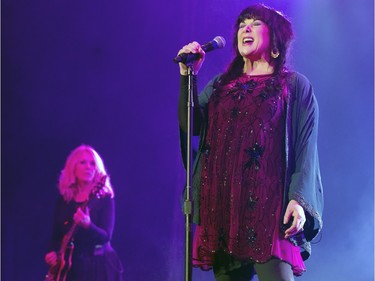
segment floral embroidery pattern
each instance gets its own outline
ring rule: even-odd
[[[255,244],[257,236],[253,228],[249,228],[248,236],[247,239],[250,246],[253,247],[255,246]]]
[[[262,99],[264,101],[280,92],[280,91],[282,87],[280,82],[274,77],[269,79],[265,82],[265,88],[260,92],[260,96]]]
[[[254,210],[255,207],[259,199],[260,198],[253,198],[250,194],[249,201],[249,208],[252,210]]]
[[[257,143],[255,143],[252,147],[247,149],[246,152],[250,158],[245,164],[245,169],[251,168],[254,164],[256,170],[259,170],[260,166],[259,159],[263,154],[264,152],[264,148],[262,147]]]
[[[240,111],[238,107],[234,107],[231,111],[231,116],[232,118],[236,118],[238,115]]]
[[[245,96],[247,94],[251,94],[254,90],[256,87],[258,83],[253,80],[249,80],[249,81],[245,83],[237,82],[236,83],[228,92],[228,96],[229,94],[233,94],[233,99],[235,99],[242,100]]]

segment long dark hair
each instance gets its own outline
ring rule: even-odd
[[[291,23],[286,16],[272,8],[266,6],[262,4],[256,4],[243,9],[237,19],[234,27],[233,44],[233,48],[235,52],[235,57],[229,65],[227,69],[223,74],[220,80],[220,84],[223,85],[243,74],[244,61],[238,50],[238,41],[237,34],[241,23],[247,19],[257,19],[265,22],[270,30],[270,35],[271,49],[277,49],[279,53],[278,58],[272,58],[272,64],[274,67],[274,76],[278,75],[287,70],[285,66],[287,54],[291,43],[293,39],[293,32]]]

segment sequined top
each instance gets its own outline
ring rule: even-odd
[[[248,258],[257,262],[265,262],[270,258],[274,231],[279,225],[280,211],[282,200],[283,176],[284,165],[283,156],[284,122],[284,105],[280,89],[275,89],[274,83],[275,79],[269,75],[252,77],[245,75],[227,85],[219,92],[215,92],[211,97],[208,108],[208,128],[202,164],[201,191],[200,201],[201,211],[201,222],[198,241],[195,245],[199,248],[198,255],[223,249],[239,259]]]

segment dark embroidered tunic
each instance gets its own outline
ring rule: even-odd
[[[194,240],[194,249],[193,253],[194,265],[209,269],[212,264],[213,254],[220,249],[238,259],[256,262],[266,262],[273,256],[287,261],[293,265],[296,273],[304,270],[304,266],[297,247],[293,246],[289,241],[285,240],[280,232],[280,216],[282,201],[283,177],[285,168],[284,143],[285,133],[284,88],[275,84],[275,79],[269,75],[252,77],[243,75],[219,91],[214,91],[208,105],[208,125],[206,141],[203,151],[201,184],[200,193],[200,213],[201,223],[197,227]]]

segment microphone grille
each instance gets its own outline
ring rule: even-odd
[[[221,36],[217,36],[212,40],[215,41],[217,44],[218,48],[222,48],[225,47],[226,43],[225,39]]]

